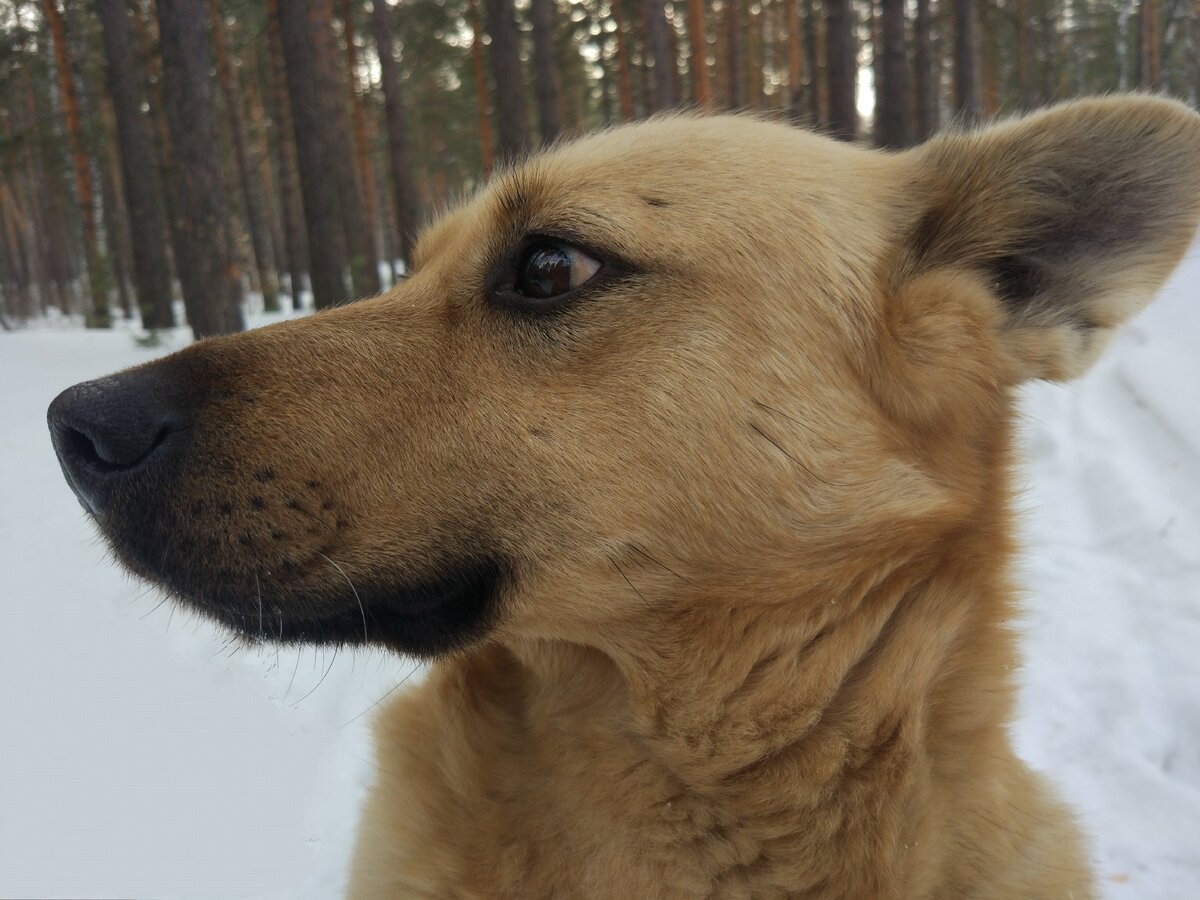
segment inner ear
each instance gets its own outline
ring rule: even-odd
[[[908,277],[946,269],[975,272],[994,296],[1016,355],[1024,358],[1024,377],[1070,378],[1087,367],[1110,331],[1146,304],[1180,259],[1200,221],[1200,116],[1173,101],[1144,97],[1121,97],[1072,103],[979,132],[943,136],[915,151],[925,206],[908,240]]]

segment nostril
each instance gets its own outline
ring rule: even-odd
[[[82,463],[102,473],[116,472],[134,467],[151,455],[168,437],[171,428],[163,425],[149,443],[135,442],[136,447],[126,440],[114,440],[112,435],[107,441],[102,435],[94,437],[76,427],[66,426],[61,430],[61,442],[63,451]]]

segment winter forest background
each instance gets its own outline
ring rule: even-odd
[[[1167,92],[1195,104],[1200,90],[1200,3],[1195,0],[584,0],[402,0],[72,0],[6,0],[0,10],[0,320],[9,328],[54,309],[100,327],[138,312],[147,330],[171,326],[175,297],[197,336],[243,328],[247,292],[269,312],[285,297],[319,307],[378,292],[406,257],[415,231],[434,212],[486,180],[495,165],[564,136],[678,107],[760,110],[841,137],[897,148],[921,141],[947,122],[985,119],[1081,94],[1137,88]]]

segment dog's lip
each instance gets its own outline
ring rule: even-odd
[[[406,652],[425,653],[425,633],[462,633],[450,643],[459,645],[481,631],[506,580],[508,568],[497,558],[481,557],[446,568],[440,576],[415,584],[357,581],[341,581],[341,591],[332,597],[327,586],[323,603],[336,611],[312,615],[288,614],[284,605],[267,596],[261,604],[254,593],[233,603],[211,605],[191,598],[191,603],[204,609],[225,625],[253,640],[284,643],[357,644],[379,644]]]

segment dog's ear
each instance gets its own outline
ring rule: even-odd
[[[902,253],[903,282],[973,274],[982,277],[997,309],[1006,352],[1015,369],[1009,377],[1067,379],[1084,372],[1115,328],[1149,302],[1186,250],[1200,222],[1200,116],[1176,102],[1141,95],[1078,101],[974,133],[945,134],[912,151],[920,208]]]

